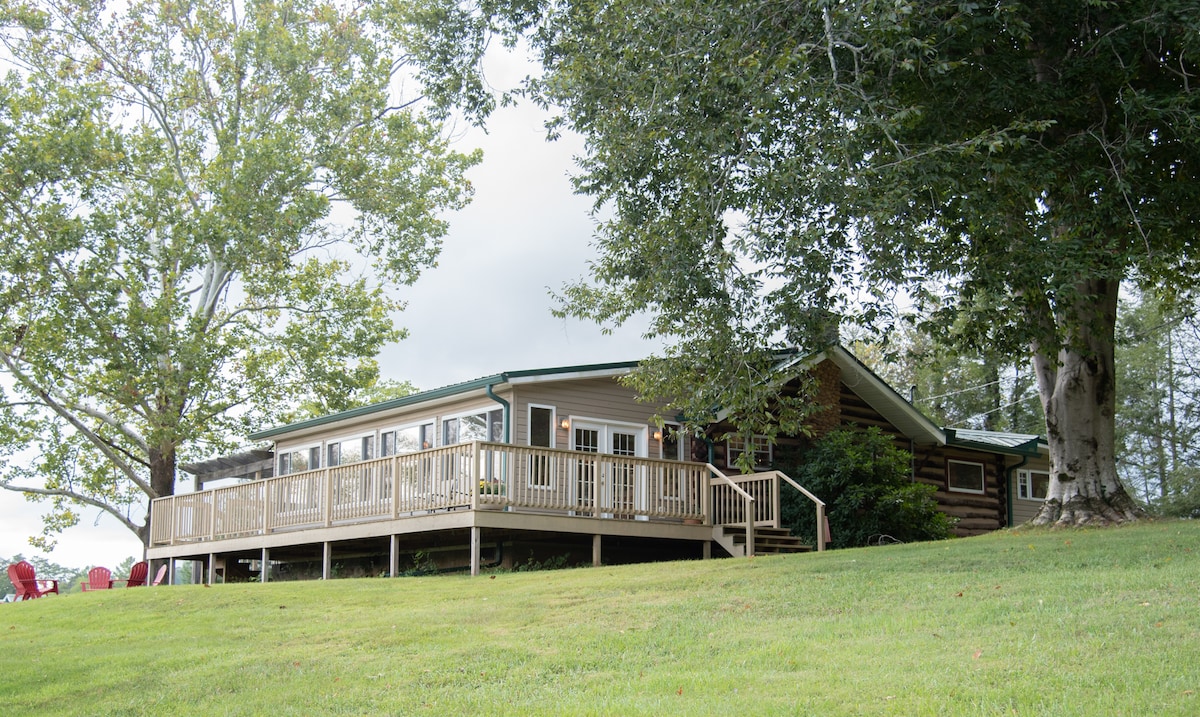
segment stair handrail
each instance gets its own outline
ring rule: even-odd
[[[746,557],[754,557],[754,543],[755,537],[754,533],[755,517],[754,506],[755,498],[748,492],[739,486],[711,463],[706,463],[707,468],[722,482],[731,487],[742,496],[745,503]]]
[[[805,488],[781,471],[775,470],[776,476],[787,482],[813,502],[816,507],[816,518],[817,548],[818,552],[824,551],[826,547],[826,541],[825,510],[826,504]]]

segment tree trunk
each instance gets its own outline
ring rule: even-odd
[[[1080,298],[1074,307],[1060,309],[1060,325],[1067,327],[1063,344],[1053,355],[1035,345],[1033,362],[1045,415],[1050,457],[1050,478],[1047,500],[1031,524],[1062,526],[1102,525],[1132,521],[1144,516],[1144,511],[1128,494],[1117,476],[1114,449],[1115,419],[1115,329],[1119,281],[1098,279],[1085,282],[1079,289]]]
[[[148,451],[148,457],[150,465],[150,483],[155,495],[149,496],[150,500],[144,525],[137,531],[138,537],[142,540],[144,548],[148,548],[150,541],[150,529],[154,498],[169,496],[173,494],[176,474],[176,457],[175,446],[171,444],[166,444],[160,447],[150,447]]]

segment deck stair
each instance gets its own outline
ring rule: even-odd
[[[756,527],[754,533],[754,555],[799,553],[812,551],[812,546],[806,544],[799,538],[792,535],[790,530],[786,528]],[[718,525],[713,527],[714,541],[723,547],[731,556],[742,557],[746,555],[746,530],[744,525]]]

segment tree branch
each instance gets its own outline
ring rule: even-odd
[[[92,506],[103,510],[116,518],[127,528],[136,535],[143,527],[134,523],[125,516],[116,508],[104,502],[86,495],[63,489],[57,489],[39,488],[27,486],[15,486],[8,483],[0,482],[0,488],[17,493],[32,494],[59,497],[64,497],[76,502]]]
[[[41,399],[44,405],[70,424],[95,446],[127,477],[149,496],[157,497],[151,486],[142,479],[134,468],[127,463],[109,443],[83,423],[74,412],[58,402],[49,392],[42,388],[16,366],[7,354],[0,353],[0,359],[17,380]],[[143,441],[139,447],[148,450]]]

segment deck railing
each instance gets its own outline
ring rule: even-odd
[[[712,520],[715,525],[742,525],[746,528],[747,550],[753,551],[754,527],[781,528],[781,495],[784,482],[799,491],[814,504],[816,513],[817,537],[817,551],[825,550],[828,537],[825,516],[825,503],[781,471],[772,471],[748,475],[726,476],[713,466],[708,466],[714,476],[712,480]]]
[[[460,508],[526,510],[632,520],[704,521],[710,514],[709,467],[703,464],[483,442],[472,442],[271,478],[213,490],[167,497],[153,501],[151,516],[151,544],[161,546],[384,520]]]

